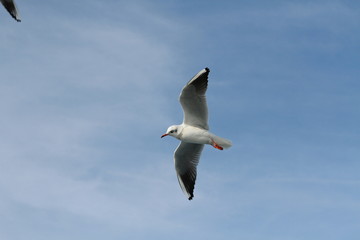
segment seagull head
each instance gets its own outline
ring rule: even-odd
[[[179,126],[177,125],[172,125],[174,126],[170,126],[167,130],[166,133],[161,136],[161,138],[162,138],[169,135],[175,137],[176,139],[179,133],[178,134],[178,130]]]

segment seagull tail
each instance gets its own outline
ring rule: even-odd
[[[212,137],[213,139],[216,143],[217,144],[222,147],[226,149],[231,147],[232,146],[232,142],[230,140],[217,136],[213,135],[215,136]]]

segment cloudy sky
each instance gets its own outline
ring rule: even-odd
[[[360,127],[359,67],[360,55],[360,3],[351,0],[287,1],[182,1],[178,0],[130,1],[108,0],[34,1],[16,0],[22,21],[18,23],[1,7],[0,16],[0,239],[9,240],[150,239],[163,240],[200,239],[291,240],[320,240],[357,239],[360,235]],[[174,138],[159,139],[169,125],[182,123],[182,111],[177,99],[182,87],[190,78],[204,67],[210,67],[208,98],[211,131],[232,140],[233,147],[223,152],[208,146],[204,149],[199,166],[194,200],[188,201],[178,185],[173,164],[173,152],[178,143]]]

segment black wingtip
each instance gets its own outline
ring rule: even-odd
[[[195,195],[190,194],[192,195],[188,198],[188,200],[192,200],[194,196]]]
[[[210,69],[207,67],[205,68],[206,72],[210,72]]]

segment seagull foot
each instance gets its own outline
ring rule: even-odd
[[[217,149],[222,150],[223,150],[223,147],[222,147],[216,143],[217,142],[212,141],[212,146]]]

